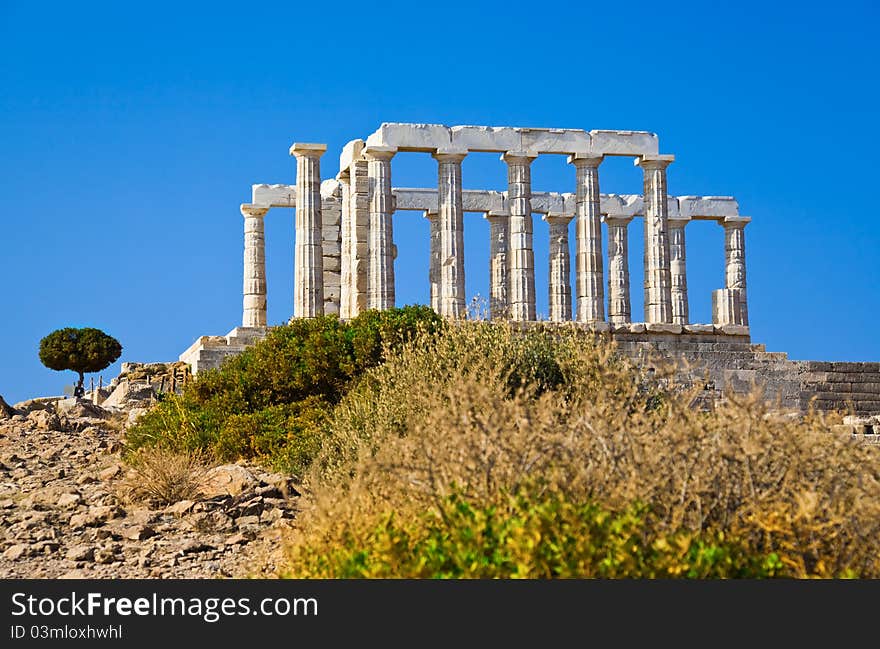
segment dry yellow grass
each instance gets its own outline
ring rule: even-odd
[[[422,339],[367,375],[336,409],[330,439],[309,477],[310,505],[301,516],[291,547],[333,547],[366,531],[390,511],[400,516],[436,509],[453,489],[478,503],[492,503],[501,493],[512,493],[528,482],[577,502],[592,501],[619,512],[635,501],[648,503],[652,528],[664,534],[681,530],[722,532],[738,539],[757,554],[776,553],[792,576],[880,575],[880,478],[877,450],[831,433],[829,423],[817,414],[798,419],[773,414],[757,395],[723,404],[710,413],[692,409],[693,393],[657,393],[646,379],[615,357],[613,350],[572,329],[544,330],[524,335],[512,326],[467,322],[435,340]],[[547,358],[552,356],[563,380],[554,375]]]

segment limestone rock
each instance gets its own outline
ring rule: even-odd
[[[88,400],[81,398],[71,398],[59,400],[54,404],[56,413],[60,416],[70,419],[78,418],[105,419],[111,416],[106,410]]]
[[[134,525],[122,530],[121,535],[123,538],[134,541],[140,541],[155,536],[156,532],[153,528],[147,525]]]
[[[85,544],[78,544],[70,547],[65,555],[68,560],[79,562],[80,561],[89,561],[93,559],[95,550],[93,546]]]
[[[31,549],[29,545],[21,543],[10,546],[4,551],[3,556],[6,559],[15,561],[30,554]]]
[[[239,465],[228,464],[215,467],[207,472],[202,489],[203,494],[208,498],[225,495],[236,496],[257,485],[257,481],[251,472]]]
[[[36,429],[46,431],[55,430],[60,431],[64,428],[58,415],[47,410],[32,410],[27,416],[28,423]]]
[[[3,399],[2,395],[0,395],[0,419],[10,418],[19,413],[12,407]]]

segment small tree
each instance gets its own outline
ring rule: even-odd
[[[64,328],[52,332],[40,341],[39,358],[45,366],[56,371],[71,370],[78,373],[79,379],[74,395],[79,396],[83,394],[84,373],[103,370],[118,359],[122,351],[122,346],[116,339],[95,328]]]

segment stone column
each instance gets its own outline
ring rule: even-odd
[[[290,154],[295,156],[297,164],[297,176],[296,181],[297,197],[295,234],[294,317],[316,317],[324,313],[323,279],[323,262],[320,159],[327,147],[323,144],[295,143],[290,147]]]
[[[725,230],[725,289],[718,290],[713,292],[713,322],[718,325],[729,325],[748,326],[748,315],[746,287],[745,243],[744,228],[751,221],[749,217],[735,216],[737,217],[725,217],[721,223]]]
[[[264,217],[269,208],[256,206],[248,204],[243,204],[239,207],[244,220],[244,243],[243,308],[242,327],[265,327],[267,323],[267,292],[265,262],[265,250]]]
[[[531,190],[530,165],[536,156],[530,153],[509,151],[500,157],[508,166],[509,241],[508,264],[508,301],[510,318],[515,321],[534,321],[536,317],[532,213],[531,212]]]
[[[675,158],[670,155],[645,155],[635,161],[644,171],[644,306],[646,323],[673,323],[672,307],[670,257],[668,230],[668,200],[666,168]]]
[[[350,164],[350,209],[351,229],[351,277],[349,314],[353,318],[368,308],[369,256],[370,258],[369,240],[370,206],[368,164],[365,159],[356,159]]]
[[[364,149],[364,155],[368,163],[368,172],[370,192],[369,251],[368,308],[382,310],[395,307],[394,255],[392,216],[394,211],[391,178],[391,160],[397,150],[395,147],[374,146]]]
[[[671,281],[672,315],[673,323],[682,325],[689,324],[689,312],[687,286],[686,265],[685,228],[690,219],[685,218],[669,219],[670,263]]]
[[[490,289],[490,319],[496,319],[509,318],[508,291],[508,254],[509,232],[509,214],[503,213],[490,212],[485,214],[490,226],[490,254],[489,267]]]
[[[600,155],[584,154],[574,154],[567,159],[576,168],[576,266],[577,320],[581,322],[601,322],[605,320],[603,262],[601,231],[600,198],[598,176],[598,168],[604,158]]]
[[[568,228],[573,217],[560,214],[546,214],[543,219],[549,223],[549,320],[555,322],[571,321],[572,307],[570,277],[570,258]]]
[[[430,307],[437,313],[440,314],[440,240],[439,217],[438,212],[425,211],[424,216],[429,222],[430,233],[429,240],[430,244],[429,263]]]
[[[341,186],[341,220],[340,224],[341,234],[341,249],[340,272],[341,276],[340,287],[340,319],[346,320],[351,318],[352,252],[352,239],[350,180],[350,170],[346,169],[336,176]]]
[[[605,221],[607,226],[608,240],[608,285],[609,303],[608,308],[609,322],[613,324],[622,324],[631,322],[630,286],[628,256],[628,226],[633,217],[628,216],[606,216]]]
[[[462,193],[461,164],[467,152],[437,150],[433,157],[438,161],[438,199],[440,250],[440,276],[439,280],[440,298],[440,315],[449,318],[459,318],[466,315],[465,293],[464,236]]]

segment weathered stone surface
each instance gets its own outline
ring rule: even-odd
[[[11,406],[3,399],[2,395],[0,395],[0,419],[9,418],[16,415],[20,413]]]
[[[38,430],[62,430],[64,427],[58,415],[47,410],[32,410],[27,416],[28,423]]]
[[[277,552],[279,525],[286,526],[293,516],[297,493],[290,476],[265,473],[255,467],[240,467],[251,476],[243,493],[180,503],[159,511],[119,500],[122,492],[115,486],[121,459],[120,431],[114,426],[105,428],[106,419],[70,418],[71,432],[35,429],[23,415],[20,422],[0,421],[0,533],[0,578],[36,578],[219,577],[239,576],[248,569],[248,556],[258,552],[260,562]],[[204,551],[188,551],[201,546],[212,548]]]
[[[255,486],[257,480],[250,471],[239,465],[229,464],[213,468],[206,474],[202,489],[205,497],[209,498],[217,496],[229,495],[236,496]]]

